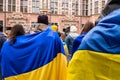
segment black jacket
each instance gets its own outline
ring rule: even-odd
[[[4,33],[0,32],[0,52],[3,44],[6,40],[6,39],[3,34]]]

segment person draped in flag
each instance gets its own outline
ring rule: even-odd
[[[80,46],[79,46],[78,50],[74,53],[73,57],[68,66],[68,69],[67,80],[119,80],[120,78],[120,42],[120,1],[118,0],[108,0],[108,2],[101,14],[99,18],[99,21],[97,25],[89,32],[86,35],[83,39]]]
[[[1,53],[1,49],[3,45],[6,40],[5,36],[3,32],[3,27],[4,26],[0,25],[0,51]],[[1,64],[0,66],[0,80],[2,80],[2,76],[1,69]]]
[[[16,37],[19,36],[26,34],[25,33],[23,26],[19,24],[14,25],[11,29],[11,30],[10,34],[8,38],[11,40],[9,42],[12,46],[16,41]]]
[[[74,53],[78,48],[82,41],[82,40],[87,33],[94,27],[94,24],[92,22],[88,21],[87,21],[83,27],[79,36],[78,36],[74,39],[73,43],[72,47],[73,45],[72,50],[72,56]]]
[[[61,41],[57,33],[52,30],[49,28],[48,27],[48,16],[46,15],[39,15],[38,17],[39,29],[40,30],[35,33],[31,34],[19,35],[15,35],[5,42],[3,46],[1,51],[1,55],[2,59],[1,60],[2,72],[2,76],[4,80],[66,80],[67,61],[64,51],[64,49]],[[20,29],[16,30],[19,31]],[[11,43],[12,40],[12,45]]]
[[[77,31],[77,27],[75,26],[71,26],[70,28],[70,32],[69,33],[66,37],[65,42],[67,46],[69,54],[68,57],[68,62],[71,60],[72,56],[72,49],[73,41],[78,35]]]

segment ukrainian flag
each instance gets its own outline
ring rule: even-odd
[[[9,41],[5,42],[4,46],[3,46],[1,54],[2,54],[2,59],[1,63],[2,67],[2,76],[4,79],[5,80],[66,80],[66,75],[67,63],[65,55],[63,46],[61,41],[57,33],[48,28],[47,30],[40,33],[40,32],[33,34],[31,34],[23,36],[18,36],[15,44],[11,45],[10,46]]]
[[[120,80],[120,9],[117,9],[105,17],[101,20],[100,21],[96,27],[95,27],[84,37],[82,42],[78,49],[75,53],[72,59],[69,64],[68,69],[67,80]]]

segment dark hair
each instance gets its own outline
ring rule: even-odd
[[[37,23],[42,23],[48,25],[49,24],[48,20],[48,16],[46,15],[39,15],[37,21]]]
[[[120,1],[118,0],[108,0],[106,4],[99,17],[99,19],[101,19],[109,14],[113,11],[120,8]]]
[[[65,31],[66,36],[70,31],[70,27],[66,27],[68,28],[64,28],[63,31],[64,33]]]
[[[14,25],[11,29],[10,36],[9,34],[9,39],[11,39],[11,44],[14,44],[16,41],[16,36],[24,35],[25,33],[23,26],[19,24]]]
[[[3,30],[3,26],[1,24],[0,26],[0,32],[4,31]]]
[[[94,26],[95,25],[91,22],[90,21],[86,22],[86,23],[83,27],[81,33],[81,34],[85,33],[91,30]]]
[[[97,19],[94,24],[96,26],[98,24],[99,20]]]
[[[11,27],[5,27],[6,30],[11,30]]]
[[[57,32],[60,38],[61,35],[61,32]]]

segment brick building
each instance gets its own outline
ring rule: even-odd
[[[48,15],[49,17],[49,21],[50,23],[54,23],[59,25],[59,29],[61,32],[63,28],[73,25],[76,25],[78,27],[78,31],[79,31],[82,25],[88,20],[90,20],[94,22],[98,16],[98,15],[103,8],[106,2],[106,0],[0,0],[0,24],[4,25],[5,26],[11,26],[11,27],[16,23],[20,23],[28,26],[25,27],[32,27],[35,23],[37,21],[37,17],[39,14],[43,14],[43,13]]]

